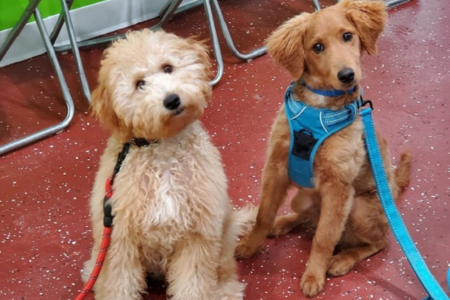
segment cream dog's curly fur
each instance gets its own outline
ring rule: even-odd
[[[114,193],[111,199],[114,221],[111,242],[103,268],[94,288],[96,299],[118,300],[139,299],[146,288],[146,273],[165,276],[168,283],[167,294],[174,300],[242,299],[244,285],[237,280],[236,267],[233,255],[240,222],[244,221],[245,213],[234,214],[227,194],[227,182],[222,166],[219,152],[212,144],[209,137],[198,120],[212,94],[212,90],[209,84],[211,66],[205,45],[192,39],[184,39],[162,31],[130,32],[125,39],[117,41],[105,51],[101,66],[98,85],[92,95],[92,111],[104,126],[113,132],[102,158],[92,193],[91,210],[94,242],[91,259],[85,263],[83,279],[87,280],[94,265],[101,241],[103,228],[103,202],[105,181],[110,177],[123,144],[134,137],[159,141],[148,146],[140,147],[132,146],[114,182]]]

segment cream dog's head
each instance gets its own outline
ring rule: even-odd
[[[160,139],[172,137],[202,115],[204,109],[212,94],[212,89],[209,83],[211,72],[211,65],[207,49],[203,43],[197,41],[192,38],[184,39],[162,31],[153,32],[148,30],[127,33],[126,39],[118,40],[105,50],[100,69],[98,85],[92,94],[91,107],[93,113],[105,127],[111,130],[120,140],[124,141],[134,137],[150,139]]]

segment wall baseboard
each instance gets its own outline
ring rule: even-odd
[[[78,41],[85,40],[124,28],[154,18],[158,17],[160,10],[169,0],[135,0],[131,1],[115,0],[110,0],[101,2],[88,6],[76,9],[71,11],[72,22]],[[28,59],[46,52],[43,42],[36,24],[37,23],[33,22],[27,24],[22,31],[4,57],[0,62],[0,67]],[[68,44],[69,41],[66,28],[63,27],[55,44],[56,46]],[[45,19],[44,22],[48,31],[51,32],[59,16],[53,16]],[[0,31],[0,45],[4,43],[11,29]],[[200,0],[184,0],[180,6],[180,8],[191,4]]]

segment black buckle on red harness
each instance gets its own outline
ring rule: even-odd
[[[112,207],[110,203],[108,203],[104,205],[104,218],[103,223],[105,225],[103,226],[108,228],[112,227],[114,215],[113,217],[112,212]],[[106,197],[105,198],[105,202],[110,199]]]

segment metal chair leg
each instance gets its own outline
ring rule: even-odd
[[[177,10],[173,13],[176,14],[181,13],[185,11],[189,10],[195,7],[199,6],[203,4],[203,0],[195,0],[193,1],[188,3],[182,6],[177,8]],[[169,1],[161,10],[159,14],[159,17],[162,17],[166,11],[169,6],[170,6],[171,2]]]
[[[8,152],[24,146],[36,141],[57,133],[61,131],[68,126],[74,115],[74,105],[67,85],[56,55],[50,40],[48,34],[37,6],[40,0],[37,0],[30,4],[36,4],[33,11],[39,31],[43,40],[46,49],[55,72],[60,83],[61,89],[67,108],[67,114],[64,120],[60,123],[22,138],[6,144],[0,147],[0,156]],[[16,37],[20,32],[24,24],[19,22],[16,26],[21,29],[9,36],[6,42],[7,46],[2,54],[1,59]],[[28,19],[23,17],[28,15],[29,19],[30,14],[28,10],[30,6],[29,6],[21,18],[21,22],[26,23]]]
[[[66,28],[68,35],[70,43],[70,49],[72,50],[76,64],[78,72],[79,79],[81,84],[84,97],[90,102],[90,90],[84,70],[80,54],[77,45],[75,36],[70,14],[70,9],[74,1],[75,0],[60,0],[62,9],[57,21],[49,37],[49,38],[53,46],[58,37],[64,23],[66,23]]]
[[[260,48],[254,50],[247,54],[241,54],[236,48],[232,39],[226,23],[224,19],[223,15],[217,0],[212,0],[212,2],[214,9],[219,21],[220,28],[224,36],[226,42],[229,48],[236,57],[241,60],[250,60],[265,54],[267,52],[267,48],[264,46]]]
[[[76,38],[70,14],[68,3],[66,3],[66,0],[60,0],[62,8],[61,14],[65,22],[67,31],[69,38],[72,52],[75,59],[76,65],[78,72],[78,76],[81,84],[84,97],[90,102],[90,90],[84,70],[80,54],[78,47]],[[71,5],[73,1],[69,1]],[[52,47],[53,49],[53,44]]]
[[[224,67],[224,65],[221,51],[215,26],[210,0],[204,0],[204,6],[208,23],[208,25],[211,37],[214,53],[218,67],[218,70],[216,75],[214,79],[210,81],[210,85],[214,86],[214,85],[218,83],[223,75]]]
[[[317,0],[312,0],[312,3],[315,9],[315,11],[319,11],[321,9],[320,6],[319,1]],[[336,1],[339,2],[339,0]]]
[[[162,13],[162,15],[161,20],[155,25],[150,29],[154,30],[158,30],[162,28],[176,12],[179,6],[183,0],[172,0],[172,2],[169,2],[167,6],[160,12],[160,17]]]
[[[392,1],[387,1],[387,3],[386,3],[388,7],[389,8],[393,8],[393,7],[401,5],[411,1],[412,0],[390,0]]]
[[[49,37],[52,44],[54,45],[56,41],[63,26],[65,20],[63,14],[61,13],[60,14],[56,23]],[[70,10],[71,7],[74,1],[75,0],[66,0],[67,8]],[[63,9],[62,8],[62,12],[61,10],[62,13]]]

